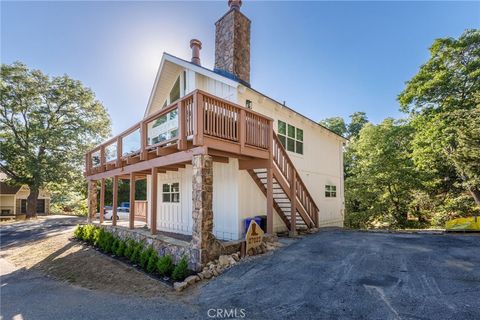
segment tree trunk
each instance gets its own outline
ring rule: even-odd
[[[27,218],[37,217],[36,216],[36,211],[37,201],[39,193],[39,190],[36,188],[30,187],[30,193],[27,199],[27,210],[26,214]]]
[[[480,189],[477,187],[471,187],[469,190],[473,197],[475,202],[479,207],[480,205]]]

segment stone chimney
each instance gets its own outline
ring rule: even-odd
[[[201,41],[196,39],[192,39],[190,42],[190,46],[192,50],[192,55],[191,62],[195,64],[200,66],[201,65],[200,58],[200,51],[202,47],[202,45]]]
[[[229,0],[228,3],[230,10],[215,23],[216,28],[215,41],[215,71],[240,82],[250,87],[250,30],[251,22],[240,10],[242,0]]]

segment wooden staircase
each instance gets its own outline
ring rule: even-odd
[[[290,232],[306,230],[311,228],[318,227],[318,214],[319,210],[288,155],[286,150],[280,142],[276,134],[273,132],[273,151],[272,149],[273,163],[272,167],[273,175],[273,207],[285,224]],[[248,169],[250,175],[265,196],[267,195],[267,168]]]

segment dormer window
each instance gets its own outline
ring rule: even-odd
[[[252,101],[247,99],[245,104],[246,108],[251,109],[252,109]]]

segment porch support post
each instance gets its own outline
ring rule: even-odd
[[[116,226],[117,220],[117,216],[118,196],[118,176],[114,176],[113,179],[113,187],[112,214],[112,226]]]
[[[192,236],[191,245],[193,250],[195,268],[199,269],[206,263],[217,255],[215,247],[215,238],[213,234],[213,161],[211,155],[202,154],[198,155],[194,155],[192,161],[192,169],[193,173],[192,182],[192,190],[193,210],[192,215],[193,219]]]
[[[267,171],[267,230],[267,234],[273,234],[273,168],[274,164],[273,159],[273,122],[271,119],[269,122],[268,136],[269,148],[269,155]]]
[[[105,198],[105,178],[103,178],[101,179],[100,198],[100,211],[99,215],[100,223],[102,224],[104,221],[104,216]]]
[[[135,193],[136,189],[135,180],[135,175],[132,171],[132,173],[130,173],[130,208],[129,213],[130,211],[129,218],[129,227],[130,229],[134,229],[134,225],[135,207]]]
[[[289,234],[291,237],[296,236],[297,232],[296,231],[296,214],[297,208],[296,210],[297,205],[296,194],[296,185],[297,183],[296,174],[295,170],[292,170],[292,175],[290,183],[290,192],[291,212],[291,217],[290,226],[291,226]]]
[[[150,220],[151,234],[156,236],[157,232],[157,208],[158,186],[158,168],[154,167],[151,170],[152,175],[151,188],[151,213]]]
[[[97,202],[97,198],[96,181],[94,180],[88,180],[88,212],[87,223],[91,223],[95,215],[96,208]]]
[[[267,233],[269,234],[273,234],[273,169],[274,168],[271,167],[267,168]]]

